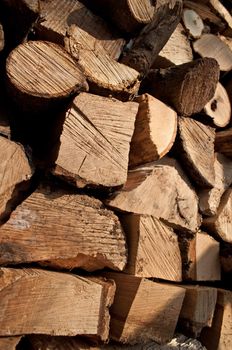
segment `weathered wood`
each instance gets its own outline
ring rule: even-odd
[[[78,96],[74,100],[70,110],[66,113],[66,119],[63,126],[57,158],[55,162],[54,174],[62,177],[79,187],[83,187],[87,185],[100,185],[108,187],[121,185],[126,183],[130,142],[134,131],[134,124],[136,115],[138,108],[138,104],[134,102],[123,102],[113,99],[90,94],[83,93]]]
[[[0,337],[0,349],[5,350],[16,350],[16,347],[19,343],[21,339],[21,336],[15,337]]]
[[[198,192],[199,200],[199,206],[201,213],[205,215],[210,216],[216,215],[218,207],[220,203],[221,198],[226,189],[232,184],[232,160],[219,153],[216,153],[214,162],[215,182],[213,189],[203,189]]]
[[[0,53],[3,49],[5,44],[4,37],[4,31],[2,26],[0,22]]]
[[[129,171],[127,181],[122,190],[116,192],[112,196],[106,203],[117,210],[139,214],[151,215],[165,220],[165,222],[174,227],[195,232],[200,224],[200,218],[198,214],[198,199],[188,180],[179,165],[174,159],[168,158],[163,158],[162,160],[147,164]]]
[[[163,344],[171,340],[173,336],[180,311],[185,293],[185,289],[180,287],[168,284],[156,283],[143,278],[117,273],[103,273],[106,277],[114,280],[116,284],[116,291],[114,301],[110,311],[111,315],[110,330],[110,335],[112,339],[126,343],[133,344],[141,342],[144,343],[150,340],[154,340],[159,343]]]
[[[178,323],[181,330],[184,333],[195,338],[199,337],[201,332],[204,327],[211,327],[217,298],[217,290],[216,288],[197,286],[185,286],[186,292],[181,311]]]
[[[232,245],[228,243],[223,242],[221,245],[220,250],[220,259],[222,270],[224,273],[228,273],[232,274]]]
[[[183,11],[183,15],[182,17],[184,25],[190,36],[194,38],[195,39],[201,37],[202,33],[204,29],[204,24],[200,16],[194,10],[190,9],[184,9]]]
[[[59,268],[72,269],[76,267],[80,267],[89,271],[97,270],[106,266],[118,270],[123,270],[127,261],[127,255],[126,244],[124,234],[118,219],[113,213],[105,209],[99,200],[84,195],[80,195],[62,190],[46,188],[41,188],[32,194],[18,206],[12,214],[9,220],[4,225],[0,227],[0,264],[5,265],[21,263],[38,262]]]
[[[120,220],[126,233],[128,246],[128,263],[124,272],[141,277],[153,277],[173,281],[182,281],[182,265],[180,251],[178,243],[178,238],[172,229],[154,217],[146,215],[122,214]]]
[[[88,88],[85,78],[80,68],[76,62],[63,48],[56,44],[50,42],[38,41],[30,41],[20,45],[12,51],[7,60],[6,66],[8,81],[12,95],[20,107],[38,111],[38,110],[47,108],[53,105],[57,101],[69,98],[81,91],[86,91]]]
[[[101,339],[106,341],[108,339],[109,327],[109,314],[108,310],[113,300],[115,289],[114,283],[110,281],[93,280],[75,275],[59,273],[36,269],[20,269],[0,268],[0,308],[1,312],[0,325],[0,335],[5,336],[29,334],[68,335],[68,336],[81,335],[86,335]]]
[[[206,104],[214,95],[219,77],[219,67],[217,61],[211,58],[204,58],[202,59],[198,59],[191,62],[172,67],[165,69],[159,69],[151,70],[143,83],[143,92],[146,92],[150,94],[173,107],[179,115],[189,116],[202,110]]]
[[[175,0],[171,1],[164,0],[166,1],[158,1],[158,5],[153,18],[152,22],[146,25],[142,30],[138,36],[133,42],[131,49],[123,54],[121,62],[139,71],[142,75],[146,75],[152,65],[160,52],[170,37],[173,32],[180,21],[182,10],[182,0]]]
[[[189,175],[199,185],[203,187],[213,187],[215,182],[214,161],[214,151],[215,131],[213,128],[191,118],[187,118],[183,117],[178,119],[179,133],[179,145],[181,149],[179,151],[179,155],[183,162],[184,168]]]
[[[224,154],[225,156],[232,157],[232,144],[231,140],[232,134],[232,128],[229,128],[229,129],[217,132],[216,135],[215,143],[215,147],[216,151]]]
[[[227,26],[227,27],[225,31],[226,35],[231,36],[232,36],[232,17],[230,13],[226,8],[227,7],[223,6],[222,2],[218,0],[209,0],[209,3],[210,5],[217,14],[226,22]]]
[[[177,113],[163,103],[152,96],[148,94],[144,94],[136,100],[139,102],[139,109],[136,117],[135,128],[130,147],[129,164],[130,166],[134,166],[154,161],[161,158],[168,153],[174,143],[177,131]]]

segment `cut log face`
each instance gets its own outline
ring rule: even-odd
[[[198,194],[199,198],[199,206],[201,213],[205,215],[210,216],[216,215],[218,207],[220,203],[221,198],[226,189],[232,184],[232,160],[219,153],[216,153],[214,162],[215,182],[213,189],[205,189],[201,190]]]
[[[155,70],[151,70],[143,83],[143,92],[146,92],[150,94],[173,107],[177,111],[178,115],[187,116],[200,112],[211,98],[213,98],[219,78],[219,67],[217,61],[211,58],[203,58],[205,59],[200,59],[187,63],[165,69]]]
[[[114,302],[111,308],[111,312],[110,335],[112,339],[125,343],[134,344],[141,342],[144,343],[150,340],[154,340],[159,343],[166,343],[173,337],[176,325],[182,304],[186,289],[172,285],[157,283],[141,278],[118,273],[103,273],[106,277],[114,280],[116,284],[116,292]]]
[[[0,52],[3,50],[4,46],[4,31],[2,26],[0,22]]]
[[[5,350],[16,350],[16,347],[19,343],[21,339],[21,336],[17,336],[19,337],[0,337],[0,349]]]
[[[200,122],[190,118],[183,118],[178,118],[179,133],[179,137],[180,145],[181,149],[179,155],[185,165],[185,169],[195,182],[199,185],[203,187],[213,187],[215,182],[214,161],[214,152],[215,130],[212,128]]]
[[[88,278],[80,277],[76,275],[66,274],[35,269],[16,269],[0,268],[0,308],[1,312],[0,325],[0,335],[5,336],[29,334],[67,335],[71,336],[80,335],[88,335],[105,341],[108,339],[109,327],[109,314],[108,310],[113,300],[115,289],[113,281],[93,281]]]
[[[163,103],[152,96],[148,94],[145,94],[136,100],[140,103],[138,113],[136,117],[135,130],[132,139],[130,148],[129,165],[134,166],[158,160],[168,153],[174,143],[177,131],[177,113]]]
[[[216,135],[215,143],[215,147],[216,151],[224,154],[225,156],[232,157],[232,144],[231,140],[232,134],[232,128],[229,128],[229,129],[217,132]]]
[[[200,218],[198,214],[198,200],[197,196],[177,162],[173,159],[167,158],[163,158],[162,160],[144,165],[129,171],[127,181],[121,191],[117,191],[107,202],[109,206],[121,211],[130,212],[137,214],[151,215],[165,220],[168,225],[184,230],[188,230],[195,233],[200,224]]]
[[[200,38],[204,29],[204,24],[201,18],[194,10],[190,9],[184,9],[182,18],[184,23],[185,27],[190,35],[194,38]]]
[[[66,119],[63,126],[63,130],[60,141],[60,146],[56,163],[53,173],[64,178],[79,187],[83,187],[87,185],[100,185],[108,187],[121,185],[126,182],[127,174],[129,151],[129,147],[133,132],[135,119],[138,109],[138,104],[134,102],[128,102],[124,103],[120,101],[112,99],[84,93],[76,97],[70,109],[67,113]]]
[[[178,238],[174,231],[155,217],[144,215],[136,215],[130,214],[128,215],[121,215],[120,218],[127,237],[128,249],[128,263],[125,272],[140,277],[150,277],[159,278],[172,281],[182,281],[182,264],[179,246],[178,243]]]
[[[89,271],[97,270],[106,266],[118,270],[123,270],[127,261],[127,254],[125,238],[122,228],[117,217],[111,212],[105,209],[99,200],[83,195],[79,195],[59,190],[55,191],[43,188],[37,191],[30,196],[20,205],[16,209],[12,214],[10,218],[0,229],[0,261],[1,265],[35,262],[39,262],[53,267],[71,269],[76,267],[80,267]]]

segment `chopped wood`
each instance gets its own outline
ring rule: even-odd
[[[225,156],[232,157],[232,144],[231,140],[232,134],[232,128],[228,128],[230,129],[223,130],[216,133],[215,146],[216,151],[224,154]]]
[[[206,229],[210,232],[216,236],[216,238],[220,239],[226,242],[232,243],[232,188],[230,188],[226,190],[226,191],[223,195],[220,202],[216,215],[209,217],[205,217],[203,221],[203,224]]]
[[[215,130],[209,126],[191,118],[182,117],[178,119],[180,148],[179,155],[185,165],[184,169],[187,170],[186,171],[199,186],[206,187],[213,187],[215,182],[214,161],[214,152]]]
[[[20,336],[16,337],[0,337],[0,349],[5,350],[16,350],[16,347],[19,343],[22,337]]]
[[[106,267],[118,270],[123,270],[127,261],[127,255],[126,244],[123,230],[117,217],[114,213],[106,209],[99,200],[83,195],[79,195],[69,191],[59,190],[53,190],[49,188],[41,188],[32,194],[17,207],[7,222],[0,227],[0,264],[4,265],[34,262],[38,262],[58,268],[72,269],[79,267],[91,271]]]
[[[0,328],[0,335],[5,336],[29,334],[65,335],[69,336],[80,335],[86,335],[106,341],[108,339],[109,327],[109,308],[113,300],[115,289],[113,281],[99,281],[74,275],[35,269],[20,269],[0,268],[0,307],[1,311]]]
[[[223,5],[221,1],[217,0],[209,0],[209,3],[210,5],[221,18],[226,22],[227,26],[225,33],[230,36],[232,36],[232,17],[229,11]]]
[[[182,332],[196,338],[200,336],[201,332],[204,327],[211,327],[212,324],[217,297],[217,290],[216,288],[197,286],[185,286],[186,292],[182,307],[180,314],[179,322],[179,326]]]
[[[152,65],[160,52],[168,40],[180,21],[181,17],[182,9],[182,0],[174,0],[171,2],[167,0],[158,2],[159,6],[156,10],[154,14],[152,22],[146,25],[141,31],[137,38],[133,42],[131,49],[122,56],[121,62],[139,71],[142,75],[146,75]]]
[[[205,34],[201,36],[201,38],[194,42],[193,45],[194,51],[198,53],[201,57],[210,57],[216,59],[220,67],[221,72],[222,71],[228,71],[232,69],[232,51],[228,46],[228,45],[223,42],[218,36],[211,34]]]
[[[5,42],[4,41],[4,31],[2,26],[0,22],[0,52],[3,50]]]
[[[43,109],[53,105],[54,101],[58,101],[69,97],[81,91],[86,91],[88,88],[85,78],[80,68],[74,59],[60,46],[51,42],[37,41],[30,41],[20,45],[12,51],[8,58],[6,67],[9,84],[11,88],[12,95],[19,104],[30,105],[29,108],[38,110],[39,108]]]
[[[220,250],[220,259],[222,270],[225,273],[232,273],[232,245],[228,243],[223,242],[221,245]]]
[[[185,293],[185,289],[174,285],[158,283],[142,278],[118,273],[110,273],[103,273],[106,277],[114,280],[116,284],[116,290],[114,302],[111,308],[110,337],[115,340],[125,343],[133,344],[141,342],[144,343],[153,340],[159,343],[163,344],[171,340],[173,336]]]
[[[129,163],[130,166],[134,166],[154,161],[159,159],[169,152],[175,140],[177,131],[177,116],[176,112],[154,97],[148,94],[144,94],[137,99],[139,103],[139,108],[137,116],[136,115],[135,130],[132,139],[130,148]]]
[[[126,233],[128,246],[128,263],[125,272],[140,277],[150,277],[159,278],[172,281],[182,281],[182,264],[180,251],[178,241],[178,237],[172,229],[154,217],[146,215],[125,214],[120,216],[120,220]]]
[[[219,67],[217,61],[211,58],[202,58],[204,59],[199,59],[183,64],[165,69],[152,69],[143,83],[143,92],[146,92],[150,94],[173,107],[177,111],[178,115],[190,116],[201,111],[210,99],[213,98],[219,78]]]
[[[214,187],[210,189],[203,189],[198,192],[199,200],[199,206],[201,213],[205,215],[210,216],[216,215],[221,198],[226,189],[232,184],[232,160],[219,153],[216,153],[214,162],[215,182]]]
[[[184,25],[190,36],[196,39],[197,38],[201,37],[202,33],[204,29],[204,24],[200,16],[194,10],[190,9],[184,9],[183,11],[183,15],[182,17]]]
[[[118,210],[138,214],[152,215],[158,218],[164,219],[166,223],[170,226],[184,230],[188,230],[195,233],[200,224],[200,218],[198,214],[198,199],[195,192],[189,182],[176,160],[169,158],[163,158],[162,160],[147,164],[143,166],[137,167],[129,171],[127,181],[123,188],[112,195],[112,197],[107,201],[108,205]]]
[[[138,104],[134,102],[123,102],[113,99],[90,94],[83,93],[78,96],[74,100],[70,110],[67,112],[59,145],[58,156],[55,162],[55,166],[53,173],[69,181],[79,187],[83,187],[87,185],[100,185],[108,187],[117,186],[124,184],[127,178],[127,173],[130,143],[134,130],[135,119],[138,109]]]

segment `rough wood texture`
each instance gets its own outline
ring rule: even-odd
[[[34,262],[39,262],[57,267],[72,269],[76,267],[81,267],[89,271],[91,271],[105,267],[109,267],[118,270],[123,270],[127,261],[127,254],[125,237],[118,219],[113,213],[105,209],[99,200],[83,195],[78,195],[71,192],[59,190],[52,190],[48,188],[41,188],[30,196],[20,205],[16,209],[11,215],[10,219],[4,225],[0,227],[0,265]]]
[[[202,33],[204,29],[204,24],[200,16],[194,10],[190,9],[184,9],[182,18],[183,20],[184,25],[190,36],[194,38],[195,39],[201,37]]]
[[[177,162],[173,159],[167,158],[163,158],[162,160],[144,165],[129,171],[127,181],[121,191],[118,191],[106,202],[112,207],[118,210],[138,214],[152,215],[158,218],[164,219],[168,224],[176,228],[187,230],[195,233],[200,224],[200,218],[198,214],[198,199],[189,182]]]
[[[118,273],[103,273],[106,277],[114,280],[116,284],[116,292],[114,302],[111,308],[110,336],[115,340],[125,343],[133,344],[141,342],[144,343],[150,340],[154,340],[159,343],[163,344],[171,340],[173,336],[180,311],[185,293],[185,289],[177,286],[166,284],[156,283],[143,278],[136,277]]]
[[[221,198],[226,189],[232,184],[232,160],[219,153],[216,153],[214,162],[215,182],[213,189],[203,189],[198,192],[199,200],[199,206],[201,213],[205,215],[210,216],[216,215],[218,207],[220,203]]]
[[[96,279],[94,281],[89,278],[79,277],[75,275],[59,273],[36,269],[16,269],[0,268],[0,308],[1,312],[0,325],[0,336],[6,336],[28,334],[66,335],[72,336],[77,335],[88,335],[105,341],[108,339],[109,327],[109,314],[108,310],[113,300],[115,289],[114,283],[111,281],[104,282]]]
[[[217,12],[222,19],[226,22],[227,26],[226,30],[225,31],[226,35],[231,36],[232,36],[232,17],[229,11],[223,5],[221,1],[217,0],[209,0],[209,3],[212,8]]]
[[[206,229],[213,234],[218,238],[226,242],[232,243],[232,188],[230,188],[226,190],[226,191],[223,195],[220,202],[216,215],[209,217],[205,217],[203,221],[203,224]]]
[[[214,95],[219,77],[219,67],[217,61],[211,58],[205,58],[203,59],[198,59],[191,62],[172,67],[165,69],[155,70],[151,70],[143,83],[143,92],[151,93],[150,94],[173,107],[179,115],[189,116],[202,110],[206,104]]]
[[[191,118],[183,118],[178,118],[179,134],[179,142],[180,146],[179,155],[183,162],[184,168],[192,178],[197,184],[203,187],[213,187],[215,182],[214,161],[214,152],[215,130],[212,128],[202,123]]]
[[[232,274],[232,245],[228,243],[224,243],[224,241],[221,245],[220,250],[220,259],[221,265],[223,272]]]
[[[159,7],[156,10],[152,22],[146,25],[142,30],[138,36],[133,42],[131,49],[122,56],[121,62],[139,71],[142,75],[146,75],[152,65],[160,52],[168,40],[178,24],[180,20],[182,11],[182,0],[178,0],[168,1],[166,0],[158,2]]]
[[[108,187],[121,185],[125,183],[127,178],[127,173],[130,142],[134,131],[134,124],[136,115],[138,108],[138,104],[133,102],[128,102],[124,103],[114,99],[102,97],[90,94],[83,93],[76,97],[69,111],[67,112],[60,141],[60,145],[53,173],[62,177],[79,187],[83,187],[87,185],[100,185]]]
[[[86,91],[88,88],[85,78],[80,68],[75,61],[63,48],[56,44],[50,42],[38,41],[30,41],[20,45],[16,49],[12,51],[7,60],[6,68],[8,80],[12,94],[17,102],[25,108],[29,104],[29,108],[42,109],[51,105],[54,101],[67,98],[81,91]]]
[[[182,281],[182,264],[177,234],[175,234],[173,230],[159,220],[152,216],[144,215],[125,214],[120,216],[120,220],[126,233],[128,246],[128,263],[125,272],[141,277],[150,277],[159,278],[172,281]]]
[[[21,336],[17,336],[19,337],[0,337],[0,349],[5,350],[16,350],[16,346],[17,346],[21,339]]]
[[[213,320],[212,327],[203,329],[200,339],[203,344],[208,348],[206,349],[215,350],[230,350],[232,345],[231,332],[232,334],[232,321],[231,317],[232,311],[232,292],[230,291],[219,289],[218,294],[216,308]]]
[[[144,94],[136,100],[139,102],[139,109],[136,117],[135,128],[130,147],[129,164],[130,166],[134,166],[158,160],[168,153],[174,143],[177,131],[177,113],[163,103],[152,96],[148,94]]]
[[[216,151],[224,154],[225,156],[232,157],[232,144],[231,140],[232,134],[232,128],[229,128],[229,129],[217,132],[216,135],[215,143],[215,147]]]
[[[196,286],[185,286],[186,292],[179,318],[179,325],[181,330],[184,333],[194,337],[195,338],[199,337],[201,332],[204,327],[211,327],[217,298],[217,289],[215,288]]]
[[[2,26],[0,22],[0,52],[3,50],[5,42],[4,41],[4,31]]]

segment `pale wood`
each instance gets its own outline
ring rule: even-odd
[[[214,95],[219,78],[219,67],[217,61],[211,58],[202,58],[204,59],[199,59],[183,64],[165,69],[154,69],[150,71],[143,83],[143,89],[141,89],[173,107],[177,111],[178,115],[190,116],[201,111],[206,104]]]
[[[227,29],[226,29],[225,33],[227,33],[227,35],[232,36],[232,17],[229,11],[223,5],[221,1],[217,0],[209,0],[209,3],[213,9],[214,9],[216,13],[220,15],[221,18],[225,21],[227,25]]]
[[[222,71],[228,71],[232,69],[232,52],[230,48],[217,36],[212,34],[205,34],[201,36],[201,38],[194,42],[193,45],[194,51],[198,53],[201,57],[210,57],[216,59],[220,67],[221,72]]]
[[[225,191],[232,183],[232,160],[219,153],[216,153],[214,162],[215,182],[213,189],[203,189],[198,192],[199,200],[199,206],[201,213],[208,216],[212,216],[216,214],[222,196]]]
[[[0,53],[3,49],[5,44],[4,37],[4,31],[2,26],[0,22]]]
[[[172,281],[182,281],[182,264],[180,250],[178,242],[178,237],[172,229],[154,217],[146,215],[139,215],[130,214],[126,215],[121,215],[120,220],[126,233],[128,246],[128,263],[124,272],[141,277],[150,277],[159,278]]]
[[[59,145],[58,156],[55,162],[54,174],[62,177],[79,187],[83,187],[87,185],[100,185],[108,187],[121,185],[125,183],[127,178],[127,173],[130,142],[134,131],[134,123],[138,108],[138,104],[134,102],[123,102],[113,99],[90,94],[83,93],[78,96],[74,100],[70,110],[67,112]]]
[[[204,327],[211,327],[217,298],[217,290],[216,288],[197,286],[185,286],[186,292],[181,311],[178,324],[179,324],[180,328],[183,333],[187,334],[196,338],[200,336],[201,332]]]
[[[0,244],[1,248],[0,257],[0,265],[36,262],[38,262],[55,267],[70,269],[78,267],[91,271],[105,267],[109,267],[118,270],[123,270],[127,261],[127,255],[126,244],[123,230],[117,217],[110,211],[105,209],[99,200],[83,195],[78,195],[74,193],[57,189],[53,190],[48,187],[39,189],[31,195],[19,205],[11,215],[10,219],[0,228]]]
[[[200,16],[194,10],[190,9],[185,9],[184,8],[182,17],[184,25],[186,29],[190,35],[192,37],[195,39],[201,37],[202,33],[204,29],[204,24]]]
[[[224,154],[225,156],[232,157],[232,144],[231,140],[232,134],[232,128],[228,128],[230,129],[223,130],[216,133],[215,146],[216,151]]]
[[[16,347],[19,343],[22,337],[21,336],[15,337],[0,337],[0,349],[5,350],[16,350]]]
[[[186,170],[188,173],[197,184],[203,187],[213,187],[215,182],[214,161],[214,152],[215,130],[209,126],[191,118],[178,118],[179,134],[179,138],[181,150],[180,155]]]
[[[220,260],[222,269],[224,273],[228,273],[231,274],[232,272],[232,245],[228,243],[223,242],[221,245],[220,254]]]
[[[135,128],[130,147],[129,165],[132,166],[148,163],[161,158],[169,152],[175,140],[177,131],[177,116],[176,112],[149,94],[144,94],[135,101],[139,101],[139,109],[136,117]]]
[[[35,269],[20,269],[0,268],[0,308],[1,312],[0,325],[0,335],[5,336],[29,334],[68,335],[68,336],[81,335],[88,335],[105,341],[108,339],[109,327],[109,308],[113,300],[115,289],[113,281],[99,281],[74,275]]]
[[[226,190],[221,199],[216,215],[209,217],[205,217],[203,221],[204,227],[218,238],[221,239],[226,242],[232,243],[232,188],[230,188]]]
[[[232,321],[231,317],[232,311],[232,292],[226,290],[218,289],[218,294],[216,308],[215,312],[212,326],[210,328],[208,327],[203,330],[200,338],[201,342],[208,348],[206,349],[215,350],[230,350],[232,343],[231,339],[232,329]]]
[[[200,218],[198,214],[198,200],[197,196],[176,160],[169,158],[164,158],[161,160],[141,166],[129,171],[127,181],[123,188],[112,195],[107,202],[110,206],[118,210],[138,214],[152,215],[158,218],[164,219],[168,224],[176,228],[187,230],[195,233],[200,224]]]
[[[33,173],[33,171],[25,154],[23,147],[15,142],[11,141],[4,137],[0,136],[0,160],[1,158],[0,167],[1,180],[0,191],[0,218],[6,215],[10,212],[12,206],[18,198],[19,192],[25,190]]]
[[[144,343],[150,340],[154,340],[159,343],[163,344],[171,340],[173,336],[185,293],[185,289],[174,285],[158,283],[142,278],[118,273],[110,273],[103,273],[106,277],[114,280],[116,284],[116,291],[114,301],[110,311],[111,315],[110,330],[110,336],[115,340],[125,343],[133,344],[141,342]]]

